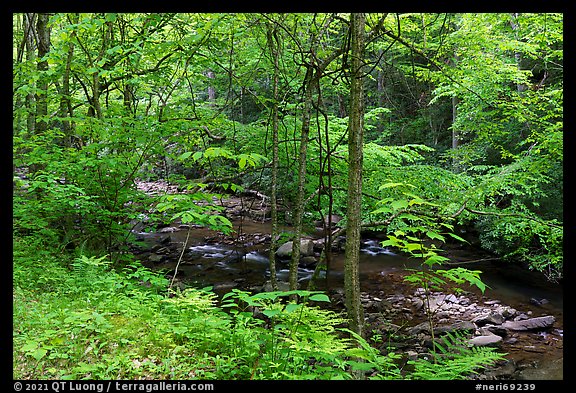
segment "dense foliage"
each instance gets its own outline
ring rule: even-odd
[[[464,349],[454,341],[436,367],[421,359],[413,363],[414,372],[402,371],[397,362],[400,356],[394,353],[382,354],[360,337],[347,338],[343,315],[318,307],[329,298],[322,293],[300,290],[292,292],[265,292],[254,295],[237,290],[227,293],[219,305],[211,288],[178,291],[167,297],[166,278],[133,262],[120,271],[113,271],[105,257],[88,257],[56,256],[46,251],[38,252],[33,241],[17,240],[15,246],[14,291],[14,366],[13,375],[15,379],[154,379],[158,380],[219,379],[247,380],[278,379],[352,379],[354,370],[359,370],[371,379],[463,379],[503,357],[492,349]],[[292,294],[298,294],[298,302],[285,301]],[[70,270],[62,266],[63,259],[70,264]]]
[[[187,292],[166,300],[160,279],[134,266],[127,249],[134,240],[130,228],[143,219],[163,224],[178,220],[230,232],[231,223],[212,202],[214,198],[253,189],[269,197],[274,186],[281,219],[290,224],[301,218],[305,227],[333,213],[344,217],[339,226],[346,226],[349,113],[351,74],[347,14],[33,13],[13,14],[13,200],[15,332],[16,357],[33,358],[43,377],[130,377],[147,375],[175,378],[191,377],[178,367],[183,357],[191,357],[199,364],[197,377],[266,378],[346,376],[348,343],[331,334],[309,354],[293,348],[318,337],[298,337],[298,329],[280,333],[285,341],[275,342],[257,319],[247,317],[239,309],[229,314],[215,306],[208,292]],[[413,242],[461,240],[455,233],[466,233],[504,263],[513,262],[544,273],[553,282],[563,277],[563,16],[555,13],[403,14],[367,14],[363,80],[365,91],[362,204],[362,226],[389,233],[388,244],[409,252]],[[270,313],[301,312],[308,324],[321,319],[326,327],[337,325],[337,317],[300,304],[277,310],[281,302],[272,303]],[[182,192],[177,195],[148,195],[137,187],[137,180],[165,180]],[[158,345],[158,353],[146,360],[131,340],[145,331],[150,345]],[[103,362],[81,362],[62,375],[59,367],[81,354],[106,355]],[[265,356],[256,361],[263,348],[246,347],[246,353],[235,353],[234,341],[258,342],[266,342]],[[192,318],[202,310],[211,329],[182,325],[183,318]],[[230,345],[221,357],[198,355],[214,343]],[[34,320],[27,305],[31,296],[42,313],[44,320]],[[388,360],[373,358],[368,362],[388,376]],[[37,377],[31,370],[14,370],[19,377]],[[137,285],[137,279],[152,282],[149,292]],[[97,291],[87,289],[93,279],[102,281]],[[235,293],[234,301],[249,296]]]

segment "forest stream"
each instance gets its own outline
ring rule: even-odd
[[[438,302],[437,325],[448,326],[472,320],[477,328],[475,335],[482,331],[492,338],[495,332],[504,337],[497,345],[500,351],[506,354],[506,360],[491,368],[485,369],[478,379],[563,380],[563,286],[548,282],[543,275],[512,264],[504,264],[473,249],[455,247],[444,254],[454,265],[482,271],[481,278],[488,287],[483,295],[478,289],[467,287],[463,294],[433,293],[432,300]],[[145,266],[164,271],[169,278],[173,277],[180,255],[182,259],[178,267],[176,280],[179,284],[200,287],[211,286],[219,296],[235,288],[251,291],[267,290],[266,283],[269,278],[269,253],[271,226],[270,222],[235,216],[235,233],[227,237],[206,228],[175,224],[152,232],[145,232],[140,225],[133,232],[145,245],[132,250]],[[361,248],[360,274],[367,336],[376,335],[387,337],[381,345],[392,342],[395,348],[413,357],[425,351],[425,330],[422,326],[426,319],[418,292],[422,290],[408,284],[402,279],[409,269],[419,268],[419,262],[382,247],[377,235],[363,238]],[[331,307],[343,311],[343,276],[344,252],[334,251],[332,255],[328,278],[317,279],[316,290],[326,290],[331,299]],[[301,260],[298,273],[301,289],[306,289],[314,271],[322,234],[319,230],[307,236],[316,243],[312,256]],[[278,282],[288,283],[288,261],[277,258],[276,267]],[[545,321],[545,325],[506,331],[502,326],[532,320]],[[398,332],[404,332],[404,340],[396,338]],[[182,247],[187,239],[186,250],[182,255]],[[282,227],[280,231],[289,232],[290,227]]]

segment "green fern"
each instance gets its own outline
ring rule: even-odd
[[[424,359],[420,359],[406,362],[414,368],[406,377],[406,379],[421,380],[460,380],[471,379],[472,376],[488,366],[493,364],[498,361],[504,359],[504,354],[496,352],[495,348],[470,346],[467,342],[467,338],[462,333],[454,332],[453,333],[447,332],[434,342],[434,346],[438,351],[434,353],[432,362]],[[440,339],[444,344],[439,343]]]

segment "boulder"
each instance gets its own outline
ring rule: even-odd
[[[476,329],[476,327],[473,322],[467,321],[458,321],[448,325],[438,326],[434,326],[434,333],[437,335],[448,332],[459,331],[472,331]],[[421,323],[408,329],[408,335],[416,335],[420,333],[425,333],[430,334],[429,321],[425,321]]]
[[[317,259],[313,256],[303,256],[300,261],[300,265],[307,268],[313,267],[316,265],[317,261]]]
[[[318,227],[328,226],[329,221],[333,227],[337,225],[336,224],[342,220],[342,217],[334,214],[333,215],[324,217],[324,223],[320,220],[315,221],[315,226]]]
[[[542,317],[537,317],[514,321],[505,321],[501,326],[509,330],[520,331],[532,330],[541,329],[545,329],[550,327],[554,324],[555,320],[555,316],[544,316]]]
[[[483,326],[487,324],[498,325],[502,324],[504,322],[504,318],[499,312],[495,311],[492,311],[486,314],[483,314],[473,319],[474,324],[475,323],[479,326]]]
[[[446,332],[463,331],[472,331],[476,329],[476,328],[475,324],[469,321],[458,321],[451,324],[442,326],[435,327],[434,330],[435,334],[441,334]]]
[[[313,255],[314,251],[314,242],[309,239],[302,239],[300,243],[300,248],[301,256],[304,257]],[[280,258],[290,258],[292,253],[292,241],[284,243],[280,246],[276,252],[276,256]]]
[[[150,262],[157,263],[161,262],[164,258],[164,256],[156,254],[150,254],[148,257],[148,259]]]
[[[476,346],[493,346],[498,344],[502,341],[502,337],[494,334],[490,334],[488,335],[484,335],[475,337],[469,340],[469,344]]]

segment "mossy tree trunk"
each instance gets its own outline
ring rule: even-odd
[[[279,158],[279,146],[278,130],[279,122],[278,107],[279,61],[279,53],[280,43],[277,29],[268,24],[267,31],[267,43],[271,53],[274,66],[273,77],[273,90],[272,123],[272,146],[271,193],[270,197],[271,201],[271,244],[269,258],[270,279],[273,290],[278,290],[275,263],[275,252],[277,247],[278,227],[277,189],[277,185]]]
[[[348,129],[348,145],[349,159],[348,182],[347,217],[345,261],[345,287],[346,305],[350,329],[362,336],[364,321],[363,310],[360,300],[360,284],[359,273],[361,214],[362,204],[362,183],[364,108],[363,67],[363,60],[365,36],[365,15],[361,13],[352,13],[351,18],[351,92],[350,111]]]

